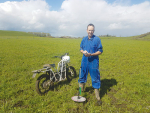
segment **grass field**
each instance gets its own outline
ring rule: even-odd
[[[70,65],[74,66],[78,74],[82,56],[83,55],[79,52],[81,39],[68,39],[52,38],[36,37],[32,35],[24,34],[19,35],[15,32],[12,36],[11,33],[3,33],[0,31],[0,74],[0,112],[17,113],[39,113],[43,112],[44,113],[57,112],[62,113],[66,112],[97,113],[101,112],[106,113],[121,113],[125,112],[130,113],[146,113],[150,112],[150,100],[149,96],[150,92],[150,78],[149,80],[150,72],[150,41],[140,40],[133,40],[132,37],[117,37],[111,38],[105,37],[101,37],[104,53],[99,57],[100,59],[101,85],[100,94],[103,103],[102,106],[95,106],[95,95],[92,88],[90,76],[88,76],[88,80],[86,84],[86,88],[88,91],[81,94],[87,99],[87,103],[76,103],[71,100],[71,98],[78,90],[78,77],[69,82],[67,81],[55,84],[56,86],[53,91],[49,91],[45,96],[39,96],[35,90],[35,84],[36,80],[39,75],[32,79],[32,71],[37,69],[41,69],[43,65],[49,63],[53,63],[57,64],[60,59],[58,58],[53,58],[53,56],[60,55],[64,54],[65,52],[69,52],[71,60]]]

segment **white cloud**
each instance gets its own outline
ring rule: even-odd
[[[66,0],[62,3],[61,10],[59,11],[51,11],[50,6],[43,0],[28,0],[30,1],[14,2],[10,2],[8,1],[4,3],[0,3],[0,29],[3,30],[9,30],[28,31],[32,31],[49,32],[53,35],[58,36],[64,35],[79,36],[83,36],[87,35],[86,32],[86,27],[89,23],[93,23],[95,25],[96,29],[95,34],[98,35],[103,35],[107,34],[120,36],[121,34],[122,36],[137,35],[143,33],[149,32],[150,30],[150,26],[149,28],[150,22],[150,2],[147,1],[140,4],[133,5],[129,5],[130,1],[130,0],[124,2],[121,0],[116,0],[113,4],[109,4],[104,0]]]
[[[109,25],[108,28],[113,30],[114,29],[126,29],[130,27],[129,25],[124,25],[121,23],[113,23]]]

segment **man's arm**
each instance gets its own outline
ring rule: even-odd
[[[83,53],[83,50],[80,50],[81,53]]]
[[[91,54],[91,56],[97,56],[103,53],[99,51],[96,52]]]
[[[89,53],[85,50],[86,51],[81,50],[80,51],[81,53],[85,54]]]
[[[92,56],[97,56],[101,54],[103,53],[99,51],[98,51],[94,53],[91,53],[93,54],[86,52],[88,51],[85,51],[81,50],[79,51],[87,57]]]

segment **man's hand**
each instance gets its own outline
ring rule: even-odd
[[[83,54],[87,57],[91,56],[91,53],[90,53]]]
[[[81,52],[87,57],[91,56],[91,53],[88,53],[86,50]]]
[[[84,54],[84,55],[88,53],[86,50],[84,51],[81,52]]]

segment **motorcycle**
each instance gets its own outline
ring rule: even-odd
[[[56,64],[47,64],[43,65],[43,68],[41,69],[36,70],[32,71],[33,73],[32,79],[33,77],[34,79],[36,75],[41,73],[43,74],[39,76],[36,81],[36,90],[38,94],[42,95],[48,92],[48,91],[53,89],[54,87],[54,82],[59,82],[67,79],[69,81],[73,80],[71,79],[75,77],[76,77],[76,71],[74,67],[73,66],[69,66],[70,58],[69,54],[67,53],[63,54],[65,55],[59,56],[54,56],[55,58],[59,58],[61,59],[58,64],[57,69],[55,65]]]

